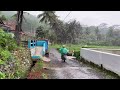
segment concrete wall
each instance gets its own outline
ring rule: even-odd
[[[116,73],[116,74],[120,75],[120,55],[110,53],[99,51],[86,48],[82,48],[80,53],[81,57],[88,61],[90,61],[98,65],[101,65],[102,64],[105,69],[106,67],[106,69]]]

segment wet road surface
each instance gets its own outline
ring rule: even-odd
[[[89,65],[86,65],[81,62],[81,63],[76,60],[66,60],[65,64],[64,62],[62,62],[60,54],[56,49],[52,48],[50,51],[50,57],[51,61],[49,65],[49,68],[48,73],[49,79],[111,79],[113,78],[114,80],[114,77],[107,75],[105,73],[98,71],[100,70],[92,69],[94,68],[87,66]]]

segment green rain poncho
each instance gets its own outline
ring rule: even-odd
[[[66,54],[70,51],[69,50],[65,48],[61,47],[63,48],[60,48],[59,50],[61,54],[61,55]]]

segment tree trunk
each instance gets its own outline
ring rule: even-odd
[[[23,17],[23,11],[20,11],[20,31],[22,31],[22,27]]]
[[[20,32],[21,31],[22,31],[21,27],[22,29],[22,23],[23,15],[23,11],[17,11],[16,26],[15,35],[15,37],[16,41],[19,47],[21,41]]]

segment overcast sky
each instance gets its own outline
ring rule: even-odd
[[[76,19],[78,21],[82,24],[89,25],[89,26],[92,25],[98,25],[102,23],[107,23],[109,25],[119,24],[120,26],[120,11],[72,11],[69,15],[65,20],[66,21],[68,21],[72,19]],[[56,14],[61,17],[59,18],[62,20],[64,20],[64,19],[68,14],[70,11],[56,11]],[[31,14],[36,16],[40,13],[43,13],[40,11],[25,11],[28,12]]]

